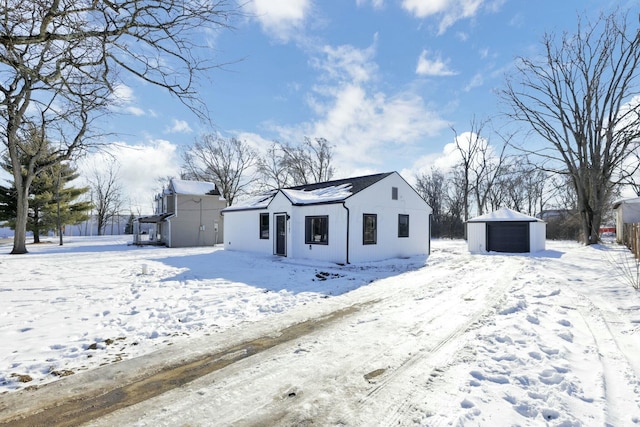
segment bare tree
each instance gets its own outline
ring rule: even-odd
[[[416,190],[432,209],[432,215],[431,232],[433,237],[441,237],[443,231],[442,229],[444,222],[444,208],[446,189],[446,181],[445,176],[439,169],[432,168],[429,174],[423,173],[420,175],[416,176]]]
[[[469,200],[473,190],[472,174],[472,170],[477,161],[477,157],[482,148],[483,141],[481,136],[485,123],[474,118],[471,122],[471,131],[459,136],[455,128],[451,128],[454,133],[454,141],[461,158],[460,166],[461,175],[460,188],[463,205],[463,220],[466,221],[469,219]]]
[[[96,210],[97,226],[97,231],[99,236],[105,234],[106,227],[109,221],[122,205],[122,188],[119,181],[119,176],[120,166],[113,157],[107,163],[106,169],[94,167],[92,175],[88,179],[91,190],[92,203]]]
[[[608,15],[602,15],[595,23],[584,25],[581,18],[576,34],[563,34],[559,41],[551,34],[546,34],[542,42],[544,53],[540,59],[518,58],[516,81],[509,79],[501,95],[511,108],[510,117],[523,122],[548,145],[542,150],[523,149],[533,155],[539,156],[548,170],[567,175],[576,194],[578,210],[581,216],[583,240],[585,244],[598,243],[598,231],[615,185],[634,172],[638,164],[631,170],[622,170],[625,160],[638,144],[640,136],[640,105],[638,101],[638,66],[640,59],[640,31],[628,23],[628,15],[615,12]]]
[[[267,150],[264,156],[259,157],[257,161],[258,172],[261,177],[261,184],[258,189],[259,191],[272,190],[289,187],[293,185],[293,178],[285,161],[285,152],[279,142],[274,141]]]
[[[292,178],[293,185],[301,185],[329,181],[333,176],[334,170],[332,164],[333,153],[332,147],[325,138],[317,138],[311,139],[305,136],[304,141],[301,145],[296,146],[286,143],[281,143],[280,146],[284,154],[283,162],[285,167]]]
[[[229,207],[232,205],[238,195],[242,194],[251,184],[253,180],[251,175],[257,160],[257,156],[255,152],[247,143],[234,138],[227,139],[213,134],[205,134],[200,137],[191,148],[183,153],[184,167],[186,171],[186,176],[200,180],[214,182],[219,188]]]
[[[26,222],[29,187],[39,167],[49,167],[41,162],[42,150],[28,152],[30,159],[21,165],[19,151],[26,152],[21,146],[31,132],[37,132],[42,140],[53,140],[58,148],[50,162],[56,163],[69,159],[90,145],[92,121],[104,113],[122,76],[132,75],[168,91],[202,117],[206,117],[206,109],[199,99],[195,83],[198,75],[214,65],[197,57],[206,43],[198,44],[208,29],[228,27],[227,20],[233,12],[224,0],[204,1],[155,0],[151,2],[132,0],[107,1],[71,0],[4,0],[0,13],[0,131],[11,161],[18,195],[15,236],[12,254],[26,253]]]

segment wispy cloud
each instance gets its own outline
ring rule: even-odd
[[[258,20],[264,31],[271,36],[283,42],[287,42],[294,34],[302,29],[310,11],[312,5],[311,0],[251,0],[246,5],[247,10]]]
[[[384,0],[356,0],[356,5],[361,6],[371,3],[372,7],[375,9],[382,9],[384,6]]]
[[[166,128],[165,131],[167,133],[191,133],[192,129],[187,122],[183,120],[173,119],[173,123],[172,126]]]
[[[325,46],[318,49],[311,63],[320,73],[316,84],[308,95],[308,102],[317,115],[316,119],[294,126],[270,126],[284,141],[301,141],[301,136],[324,137],[334,145],[336,174],[341,176],[372,172],[391,158],[397,159],[411,157],[410,153],[425,137],[435,135],[448,125],[424,100],[412,90],[407,89],[388,94],[379,87],[380,79],[378,66],[375,61],[376,39],[371,45],[362,49],[349,45]]]
[[[458,20],[470,18],[476,15],[483,4],[487,0],[402,0],[402,6],[404,9],[418,18],[424,18],[433,16],[437,16],[440,20],[437,33],[442,34]],[[491,7],[496,7],[494,1]]]
[[[427,51],[423,50],[418,60],[418,63],[416,68],[416,72],[418,75],[433,76],[452,76],[458,73],[448,68],[447,61],[442,60],[439,55],[437,55],[431,59],[427,57],[431,54]]]

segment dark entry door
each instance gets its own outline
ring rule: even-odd
[[[522,253],[530,251],[529,238],[529,222],[487,222],[487,250],[491,251],[500,252]]]
[[[276,215],[275,218],[276,234],[275,251],[275,255],[286,256],[286,215]]]

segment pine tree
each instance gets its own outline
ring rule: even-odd
[[[68,164],[58,163],[44,170],[35,177],[30,189],[29,206],[27,225],[27,230],[33,232],[34,238],[34,243],[39,243],[41,234],[53,229],[59,234],[58,223],[61,229],[64,225],[77,224],[90,218],[87,213],[91,208],[91,202],[85,201],[75,202],[78,198],[89,191],[89,187],[83,188],[67,187],[67,184],[78,177],[77,170]],[[5,220],[12,230],[15,226],[17,199],[15,186],[7,187],[0,186],[0,221]],[[10,164],[6,162],[1,166],[6,170],[10,171]]]

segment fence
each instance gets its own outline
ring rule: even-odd
[[[623,242],[632,252],[635,255],[636,259],[640,259],[640,223],[635,223],[633,224],[624,224],[623,238]]]

